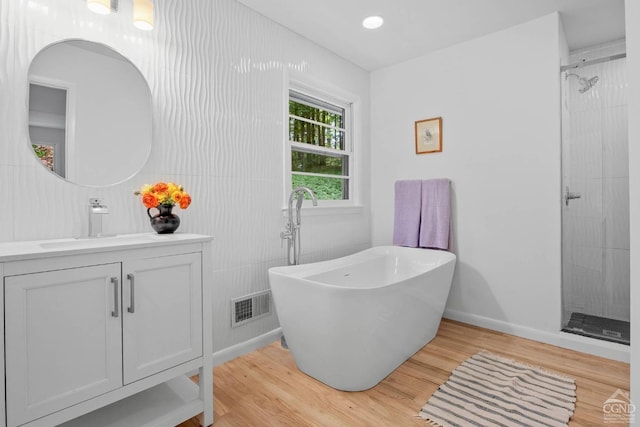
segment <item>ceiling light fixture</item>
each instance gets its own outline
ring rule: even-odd
[[[367,29],[376,29],[382,26],[384,22],[383,18],[379,16],[370,16],[365,18],[362,22],[362,26]]]
[[[111,13],[111,0],[87,0],[87,8],[93,12],[97,14],[103,15],[107,15]]]
[[[147,31],[153,30],[154,25],[154,5],[153,0],[133,0],[133,23],[136,28]],[[118,11],[118,0],[86,0],[87,8],[93,12],[98,14],[105,15]]]
[[[133,21],[134,25],[139,29],[143,30],[148,31],[152,30],[154,25],[154,5],[152,0],[134,0],[133,9]]]

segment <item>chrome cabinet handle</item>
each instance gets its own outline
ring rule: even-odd
[[[114,284],[114,309],[111,313],[112,317],[119,317],[119,295],[118,291],[119,285],[119,281],[117,277],[111,277],[111,283]]]
[[[568,206],[569,204],[569,200],[582,198],[580,193],[572,192],[569,191],[569,187],[567,185],[566,189],[565,198],[565,205]]]
[[[130,305],[127,310],[130,314],[135,312],[135,281],[134,274],[130,273],[128,275],[127,273],[127,278],[130,282]]]

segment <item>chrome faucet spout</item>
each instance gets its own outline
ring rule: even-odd
[[[314,192],[308,187],[304,186],[302,186],[295,188],[292,192],[292,197],[295,193],[297,196],[298,201],[297,204],[297,209],[300,209],[302,202],[304,198],[304,193],[306,192],[310,197],[312,201],[313,206],[317,206],[317,198]],[[291,195],[290,198],[291,200]]]
[[[102,219],[103,215],[108,214],[109,210],[107,206],[102,204],[102,200],[95,198],[90,198],[88,207],[89,219],[88,225],[89,229],[89,237],[98,237],[102,236]]]
[[[301,186],[296,188],[292,191],[292,194],[295,194],[297,198],[296,207],[296,224],[299,228],[301,221],[301,209],[304,199],[304,193],[306,193],[310,196],[313,206],[317,206],[317,198],[314,193],[311,189],[305,186]]]

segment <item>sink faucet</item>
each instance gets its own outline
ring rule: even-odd
[[[288,202],[287,223],[284,231],[280,233],[281,240],[287,240],[287,260],[289,265],[296,265],[299,263],[300,249],[300,245],[301,209],[305,193],[310,195],[313,206],[317,206],[317,199],[313,191],[309,188],[305,186],[300,186],[291,191]],[[296,205],[295,210],[296,212],[295,219],[293,213],[293,205],[295,199]]]
[[[97,198],[90,198],[89,201],[88,211],[89,215],[89,237],[102,237],[102,221],[103,215],[108,214],[109,211],[106,205],[103,205],[101,200]]]

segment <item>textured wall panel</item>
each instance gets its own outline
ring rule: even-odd
[[[171,78],[176,74],[162,68],[155,68],[155,59],[166,57],[164,44],[156,42],[162,32],[143,33],[131,25],[131,2],[121,2],[119,13],[104,17],[90,13],[82,2],[68,1],[61,2],[31,0],[14,3],[12,22],[16,24],[12,35],[15,39],[16,59],[12,79],[15,89],[13,93],[20,108],[14,108],[9,117],[3,117],[16,134],[16,143],[13,147],[13,163],[31,171],[19,182],[28,189],[34,184],[42,194],[40,201],[46,206],[52,206],[61,216],[52,215],[36,223],[35,218],[45,216],[37,208],[19,198],[15,206],[16,216],[23,218],[15,225],[15,240],[39,238],[82,236],[87,234],[87,197],[100,196],[112,207],[112,214],[105,219],[106,231],[117,233],[147,230],[140,228],[139,213],[124,208],[139,203],[131,194],[139,185],[132,186],[130,182],[103,189],[89,188],[70,184],[48,173],[38,165],[29,147],[26,119],[27,74],[30,62],[39,50],[50,43],[69,38],[81,38],[108,44],[128,58],[140,69],[147,79],[153,92],[157,94],[156,76],[167,76]],[[159,109],[160,98],[156,95],[153,99],[154,119],[154,152],[146,168],[159,171],[166,144],[160,136],[166,133],[163,126],[169,121]],[[156,9],[157,22],[173,23],[174,28],[190,28],[186,21],[174,21],[181,16],[164,18],[162,5]],[[192,125],[192,132],[196,133],[200,127],[206,128],[206,121]],[[209,81],[194,73],[194,80]],[[100,162],[100,153],[96,153],[96,161]],[[190,31],[197,31],[196,25],[192,25]],[[156,173],[155,180],[164,179]]]
[[[155,29],[144,33],[131,25],[132,3],[128,0],[119,1],[119,13],[103,16],[92,14],[81,0],[0,0],[0,55],[8,59],[0,64],[0,92],[7,101],[0,104],[0,147],[6,155],[0,156],[0,177],[12,201],[2,218],[15,226],[0,231],[0,241],[86,236],[88,227],[87,206],[88,197],[101,197],[111,210],[104,220],[104,232],[115,234],[151,231],[146,210],[133,194],[142,184],[165,180],[181,183],[194,198],[189,210],[175,209],[181,220],[180,231],[208,234],[214,237],[211,263],[214,268],[214,350],[219,350],[275,329],[278,324],[275,314],[230,330],[229,299],[268,288],[267,268],[286,263],[279,236],[283,226],[283,119],[286,108],[285,74],[290,64],[311,76],[358,95],[363,102],[363,136],[367,137],[369,74],[232,0],[156,0]],[[131,60],[147,79],[153,96],[153,151],[141,172],[123,183],[105,188],[90,188],[71,184],[45,171],[31,153],[26,122],[27,71],[32,58],[47,44],[69,38],[81,38],[107,44]],[[358,215],[303,218],[304,260],[321,260],[354,252],[369,246],[368,206]],[[363,169],[368,171],[368,157],[363,149]],[[364,200],[368,200],[368,184],[364,182]]]
[[[213,144],[211,155],[212,199],[216,207],[212,219],[218,244],[214,245],[214,266],[218,285],[214,293],[214,311],[221,314],[222,324],[214,329],[214,348],[220,349],[273,329],[277,324],[277,317],[273,315],[234,329],[228,329],[230,299],[269,288],[267,272],[268,267],[285,264],[285,254],[279,235],[284,225],[281,209],[283,205],[283,151],[285,138],[283,120],[286,104],[285,72],[288,40],[297,36],[234,1],[225,0],[214,2],[214,34],[211,52],[214,58],[213,94]],[[368,226],[365,220],[360,227],[350,231],[351,250],[356,251],[354,244],[368,243]],[[366,75],[334,57],[330,61],[331,65],[348,74]],[[305,56],[314,56],[315,47],[306,41],[302,51],[295,53]],[[325,233],[336,236],[340,231],[334,226],[325,227]],[[311,221],[305,218],[302,233],[308,236]],[[335,252],[334,248],[324,246],[324,260]],[[306,246],[307,254],[317,248]]]
[[[14,85],[13,77],[14,71],[14,56],[15,52],[13,32],[15,28],[11,18],[12,14],[12,2],[2,2],[0,5],[0,55],[3,59],[0,63],[0,86],[2,90],[4,102],[0,103],[0,118],[7,119],[11,116],[11,111],[15,110],[16,102],[13,89]],[[11,156],[8,154],[13,151],[11,144],[15,143],[16,138],[12,128],[4,126],[0,135],[0,148],[3,154],[0,158],[0,166],[6,166],[11,164]]]
[[[18,195],[14,183],[14,168],[15,167],[0,163],[0,182],[2,186],[2,193],[6,200],[13,202]],[[12,241],[14,234],[14,226],[15,222],[14,217],[14,211],[13,207],[5,203],[0,218],[4,225],[0,229],[0,241]]]
[[[5,121],[11,116],[11,112],[15,109],[16,102],[13,89],[14,85],[13,79],[14,57],[15,52],[13,38],[14,25],[11,19],[12,2],[1,2],[0,7],[0,55],[3,59],[0,63],[0,89],[3,99],[0,103],[0,118]],[[13,146],[16,142],[15,130],[11,127],[3,125],[0,134],[0,150],[3,154],[0,158],[0,180],[4,197],[12,202],[17,195],[14,183],[12,161]],[[14,213],[12,205],[6,204],[0,217],[6,226],[0,228],[0,241],[10,241],[14,239]]]

